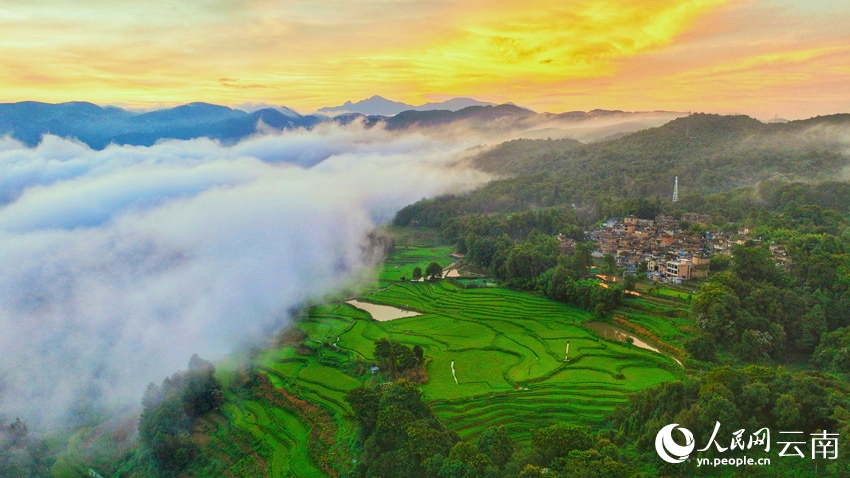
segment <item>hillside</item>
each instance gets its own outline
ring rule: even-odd
[[[678,176],[681,194],[717,192],[754,184],[767,179],[831,179],[840,174],[850,161],[841,137],[841,129],[850,126],[850,116],[841,115],[777,124],[766,124],[745,116],[725,116],[705,114],[696,114],[689,117],[676,119],[659,127],[647,129],[619,138],[586,145],[542,140],[504,143],[478,156],[472,163],[481,170],[501,175],[518,176],[545,174],[560,182],[562,191],[570,191],[574,201],[588,200],[605,194],[620,197],[634,197],[671,196],[674,177]]]
[[[31,102],[0,104],[0,135],[8,135],[29,146],[36,146],[45,134],[76,139],[95,149],[101,149],[110,144],[148,146],[164,139],[189,139],[206,137],[228,143],[232,143],[257,133],[259,123],[275,129],[311,127],[321,121],[319,117],[287,115],[275,109],[268,108],[249,113],[228,107],[203,103],[194,103],[143,113],[134,112],[114,107],[102,107],[89,103],[77,102],[54,104]]]

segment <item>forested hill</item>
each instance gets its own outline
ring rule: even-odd
[[[695,114],[688,117],[678,118],[659,127],[647,129],[616,139],[583,145],[572,141],[518,140],[504,143],[474,158],[472,163],[479,169],[505,176],[527,176],[545,174],[558,180],[562,191],[570,191],[575,201],[605,196],[634,198],[672,195],[673,178],[678,175],[681,193],[712,193],[754,184],[767,179],[818,180],[836,179],[850,163],[847,144],[842,138],[850,129],[850,115],[836,115],[780,124],[767,124],[746,116],[725,116],[709,114]]]

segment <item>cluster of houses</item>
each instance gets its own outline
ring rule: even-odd
[[[671,216],[659,215],[654,220],[640,219],[634,216],[627,216],[621,220],[609,219],[604,225],[589,233],[591,238],[597,245],[596,256],[600,257],[609,254],[616,258],[618,267],[624,268],[627,273],[635,274],[640,263],[645,262],[647,266],[647,277],[655,281],[681,283],[686,280],[707,276],[712,254],[730,254],[733,247],[749,240],[759,241],[750,236],[750,227],[739,228],[737,234],[711,230],[712,216],[689,213],[677,220]],[[770,249],[779,266],[788,266],[790,262],[787,253],[782,246],[771,244]],[[692,228],[697,223],[701,228]]]

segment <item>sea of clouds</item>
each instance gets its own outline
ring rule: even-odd
[[[368,250],[368,235],[404,206],[427,196],[467,191],[489,179],[481,173],[455,166],[473,144],[463,140],[440,140],[414,133],[397,134],[355,124],[259,135],[228,147],[206,139],[162,142],[151,147],[111,146],[99,152],[72,140],[46,135],[40,145],[30,149],[9,138],[0,139],[0,413],[48,430],[93,399],[107,405],[138,404],[145,386],[184,368],[193,352],[213,361],[248,344],[260,342],[270,331],[286,324],[288,311],[304,301],[333,291],[374,269]]]

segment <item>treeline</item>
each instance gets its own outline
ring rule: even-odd
[[[403,379],[373,387],[365,386],[351,390],[346,398],[358,420],[362,449],[354,477],[379,477],[402,476],[409,478],[526,478],[597,477],[628,476],[633,467],[620,452],[621,443],[615,443],[607,433],[596,433],[585,427],[560,424],[544,428],[531,430],[531,446],[527,448],[520,447],[501,426],[486,428],[474,442],[462,441],[439,420],[422,398],[422,393],[417,386]]]
[[[573,207],[555,207],[512,214],[466,214],[452,216],[446,211],[437,215],[443,238],[457,245],[459,251],[466,254],[465,261],[489,271],[492,276],[510,286],[521,289],[536,291],[551,299],[568,303],[603,316],[621,304],[627,287],[634,286],[633,280],[603,288],[596,279],[588,278],[593,262],[591,255],[596,245],[586,240],[583,228],[579,226]],[[410,225],[409,219],[426,213],[429,207],[439,207],[420,202],[399,213],[394,222],[398,225]],[[570,242],[571,246],[563,246],[557,235]]]
[[[810,434],[820,431],[840,434],[841,444],[850,431],[850,388],[841,378],[812,371],[791,372],[785,369],[751,365],[745,368],[719,367],[701,377],[666,383],[631,395],[627,404],[617,408],[613,414],[612,425],[624,438],[629,453],[657,467],[656,475],[692,476],[698,473],[694,460],[676,464],[667,464],[656,456],[654,446],[658,430],[669,424],[678,424],[694,434],[698,451],[707,445],[718,421],[721,426],[715,438],[717,444],[702,453],[693,453],[690,457],[733,457],[745,455],[749,457],[771,457],[770,476],[850,476],[850,459],[839,451],[837,460],[819,459],[820,474],[815,475]],[[764,428],[769,430],[770,452],[765,454],[765,445],[734,449],[730,447],[734,432],[743,429],[743,443],[751,445],[750,436]],[[805,459],[779,456],[782,441],[799,441],[806,455]],[[791,437],[780,435],[779,431],[796,431],[804,434]],[[748,469],[748,473],[768,470]],[[709,470],[702,469],[703,474],[712,474]],[[735,469],[743,474],[745,469]]]
[[[819,458],[816,463],[811,456],[811,434],[824,431],[844,437],[850,434],[850,387],[840,378],[811,371],[792,372],[784,369],[752,365],[744,368],[718,367],[701,377],[666,383],[631,395],[627,403],[617,408],[605,426],[599,429],[563,424],[530,430],[530,446],[522,447],[501,427],[488,427],[473,441],[463,441],[444,426],[422,399],[422,393],[415,385],[402,380],[373,387],[365,386],[352,390],[346,398],[359,422],[362,451],[354,476],[402,476],[416,478],[495,478],[503,477],[540,478],[635,476],[728,476],[728,469],[697,468],[694,458],[767,457],[771,459],[770,476],[850,476],[850,459],[839,451],[837,460]],[[657,434],[666,425],[675,423],[693,432],[697,446],[688,462],[667,464],[657,456],[654,446]],[[803,432],[799,439],[806,458],[780,457],[781,442],[788,438],[779,431]],[[735,433],[742,433],[742,447],[731,448]],[[700,452],[709,442],[718,422],[720,426],[713,445]],[[735,468],[734,473],[759,473],[757,468]],[[760,432],[771,445],[766,452],[766,442],[754,443]]]
[[[144,409],[141,415],[139,425],[139,434],[142,444],[149,450],[157,468],[162,476],[174,476],[198,456],[199,448],[190,438],[191,426],[196,419],[219,408],[223,401],[222,388],[215,376],[214,365],[194,354],[189,361],[188,370],[183,373],[175,373],[172,377],[164,379],[161,386],[150,383],[142,401]]]
[[[561,185],[560,181],[547,174],[533,175],[494,181],[466,195],[447,195],[434,198],[421,200],[400,210],[394,220],[394,224],[401,226],[415,226],[432,228],[442,230],[451,219],[468,214],[514,213],[527,211],[531,209],[547,208],[569,204],[574,197]]]
[[[19,417],[12,421],[0,416],[0,476],[7,477],[51,477],[50,468],[55,459],[45,441],[31,436],[27,426]]]
[[[601,287],[596,279],[588,279],[593,262],[591,255],[596,246],[591,242],[585,241],[584,231],[577,223],[575,212],[572,207],[556,207],[512,214],[464,215],[446,219],[442,231],[443,236],[448,240],[456,243],[459,251],[466,254],[466,261],[489,271],[493,277],[515,288],[536,291],[551,299],[568,303],[603,316],[615,308],[622,302],[625,288],[629,283],[615,285],[608,288]],[[571,246],[563,246],[557,235],[561,235],[565,242],[570,241]]]
[[[685,348],[694,356],[705,361],[713,359],[715,349],[729,351],[748,361],[767,359],[795,359],[802,355],[804,360],[814,355],[815,363],[826,370],[845,371],[841,358],[830,350],[836,345],[843,343],[843,328],[850,326],[850,224],[845,213],[812,205],[802,205],[795,199],[790,198],[779,212],[762,211],[752,217],[755,237],[761,237],[761,244],[751,243],[735,247],[727,268],[720,263],[712,264],[715,273],[702,287],[692,306],[692,312],[703,334],[694,338]],[[787,267],[778,266],[768,247],[771,242],[784,248],[791,262]],[[789,192],[799,192],[798,187]]]

